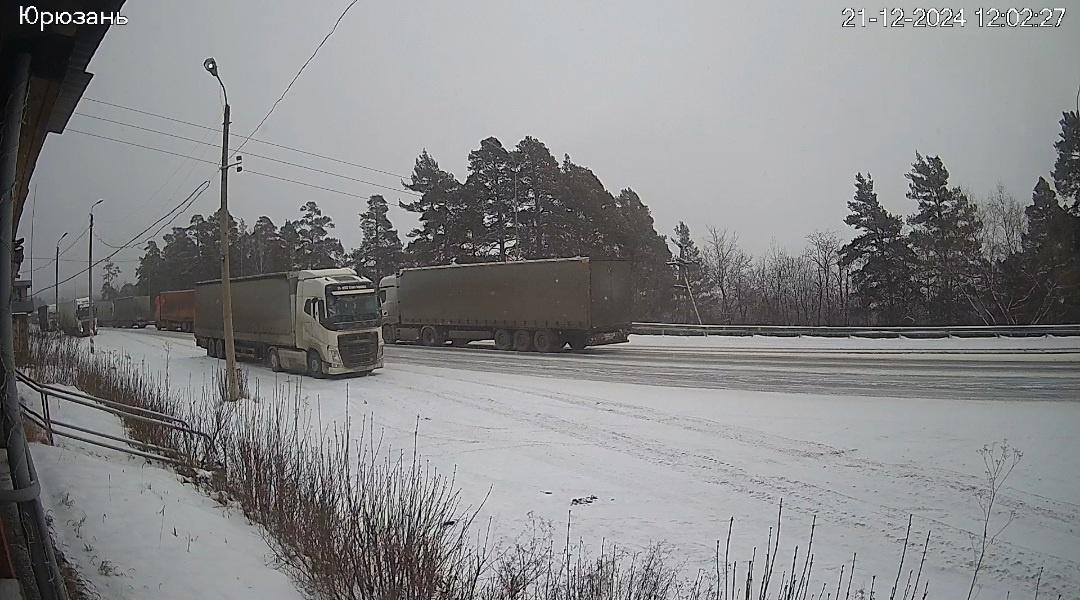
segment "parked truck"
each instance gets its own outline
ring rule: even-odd
[[[112,301],[110,322],[111,326],[121,328],[142,328],[154,323],[154,317],[149,296],[132,296],[121,298],[117,298]],[[99,312],[99,321],[101,316]]]
[[[462,345],[475,340],[494,340],[496,348],[504,350],[556,352],[568,345],[576,351],[589,346],[626,342],[630,328],[632,296],[631,262],[571,258],[558,259],[442,266],[404,269],[380,280],[380,296],[384,321],[383,336],[388,342],[417,341],[426,346]]]
[[[68,335],[82,337],[93,335],[96,331],[96,321],[92,314],[91,302],[89,296],[61,302],[58,308],[59,325],[62,331]]]
[[[235,349],[238,355],[266,362],[273,371],[289,370],[303,372],[317,377],[350,373],[365,374],[383,366],[383,344],[377,295],[372,281],[358,276],[352,269],[319,269],[231,278],[232,310]],[[224,358],[225,350],[220,280],[197,283],[194,292],[194,332],[197,345],[206,349],[208,356]]]
[[[195,289],[163,291],[155,298],[154,306],[155,310],[155,325],[158,330],[165,330],[189,332],[194,332],[195,300]]]

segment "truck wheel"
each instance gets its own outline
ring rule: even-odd
[[[280,362],[280,358],[276,349],[271,348],[268,353],[268,360],[269,366],[273,372],[281,372],[282,370]]]
[[[514,335],[513,339],[514,351],[527,352],[533,350],[533,336],[531,332],[524,330],[518,330]]]
[[[512,349],[514,344],[513,334],[509,331],[504,329],[499,329],[495,331],[494,338],[496,349],[505,351]]]
[[[226,347],[224,339],[219,339],[216,343],[216,357],[220,359],[226,359]]]
[[[207,356],[213,358],[214,356],[214,345],[212,339],[206,339],[205,342],[206,343],[205,350]]]
[[[308,367],[308,372],[312,377],[321,378],[324,374],[324,369],[323,362],[317,352],[311,351],[308,355],[307,365]]]
[[[535,332],[533,337],[533,341],[536,351],[544,353],[555,352],[561,349],[560,339],[555,332],[549,329],[543,329]]]

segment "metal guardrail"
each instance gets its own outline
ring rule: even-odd
[[[705,325],[650,323],[632,323],[631,333],[640,335],[703,336],[750,336],[754,335],[786,337],[808,336],[830,337],[895,338],[902,337],[924,339],[955,337],[966,338],[1062,336],[1080,336],[1080,324],[1050,325],[961,326],[935,327],[827,327],[744,325]]]
[[[65,401],[116,415],[121,418],[138,421],[167,428],[201,439],[204,443],[208,454],[199,466],[208,470],[217,470],[225,467],[214,460],[213,453],[215,446],[210,435],[193,428],[184,420],[165,413],[119,403],[80,392],[72,391],[37,382],[20,371],[16,371],[17,380],[39,394],[41,398],[40,412],[23,403],[23,414],[46,432],[51,443],[54,436],[64,437],[85,443],[175,465],[190,465],[188,461],[179,456],[175,450],[155,444],[113,435],[54,419],[50,414],[49,397]]]

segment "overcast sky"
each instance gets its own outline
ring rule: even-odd
[[[1025,203],[1038,176],[1050,172],[1061,111],[1074,108],[1080,75],[1080,5],[1071,0],[1061,28],[1016,31],[977,28],[971,4],[964,29],[844,29],[837,2],[665,2],[562,0],[531,2],[361,2],[351,11],[256,137],[406,175],[423,147],[462,180],[468,153],[489,135],[510,147],[529,134],[545,142],[559,160],[565,154],[594,171],[611,192],[633,187],[650,207],[662,234],[684,219],[699,238],[708,224],[737,231],[745,248],[758,253],[774,243],[797,251],[812,230],[849,232],[843,222],[856,170],[873,173],[882,202],[893,211],[911,213],[904,177],[917,151],[942,156],[954,182],[983,197],[999,182]],[[217,57],[232,107],[234,132],[249,134],[344,8],[348,0],[317,2],[242,0],[133,0],[123,7],[130,23],[110,30],[88,69],[96,74],[85,96],[211,126],[220,124],[222,104],[217,84],[201,67],[206,56]],[[86,227],[88,205],[101,197],[94,230],[109,244],[124,243],[181,200],[201,181],[216,174],[214,166],[75,133],[77,129],[214,161],[219,149],[75,115],[62,136],[50,135],[35,171],[34,257],[52,258],[57,237],[68,230],[73,238]],[[357,217],[364,200],[242,173],[230,175],[230,211],[250,224],[263,213],[279,224],[312,199],[333,217],[346,248],[359,243]],[[391,202],[406,196],[345,179],[271,163],[248,154],[245,167],[363,196],[382,192]],[[80,112],[217,143],[218,134],[82,100]],[[251,143],[247,150],[398,188],[396,178]],[[61,263],[61,280],[85,267],[85,236]],[[176,224],[217,209],[217,181]],[[132,280],[140,251],[132,248],[115,257]],[[396,209],[391,216],[404,237],[416,220]],[[53,284],[53,267],[33,273],[35,290]],[[29,246],[31,214],[29,205],[19,227]],[[96,257],[108,249],[96,242]]]

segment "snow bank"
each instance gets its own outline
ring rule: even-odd
[[[172,471],[127,454],[56,437],[56,446],[33,444],[32,453],[42,484],[42,502],[51,518],[56,544],[93,590],[103,598],[181,600],[192,599],[303,598],[288,577],[266,565],[273,558],[258,529],[241,514],[210,499]],[[52,417],[114,435],[124,435],[121,423],[113,415],[72,404],[52,401]],[[41,404],[38,395],[23,393],[24,401],[32,405]]]

